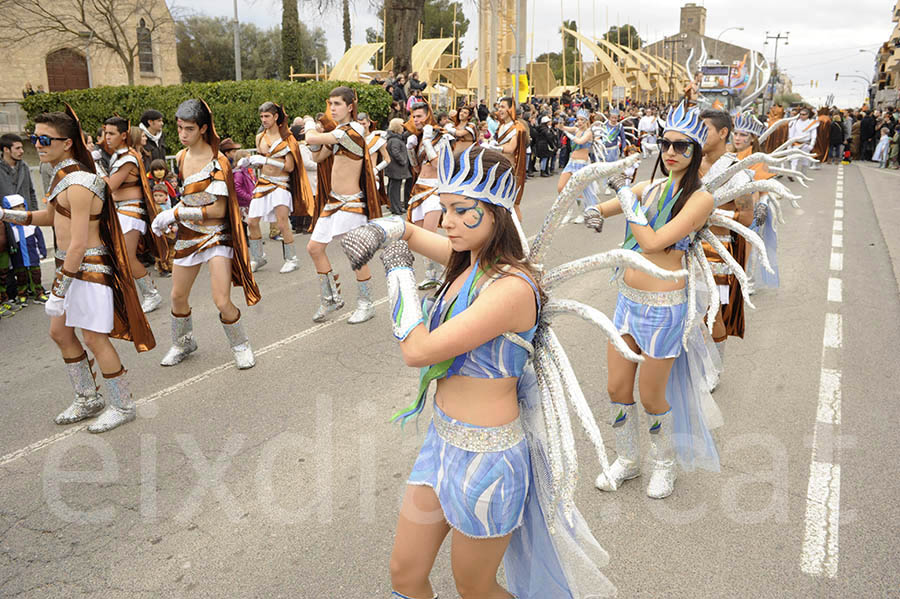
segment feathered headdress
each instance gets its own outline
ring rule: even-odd
[[[747,133],[759,138],[766,130],[766,125],[759,121],[750,111],[739,114],[734,121],[734,131]]]
[[[490,169],[485,169],[483,158],[489,150],[479,149],[473,160],[471,156],[476,147],[472,145],[459,155],[459,170],[454,173],[456,160],[451,150],[445,146],[442,150],[438,160],[438,175],[439,185],[436,193],[458,194],[472,199],[476,199],[506,208],[511,211],[514,205],[516,194],[516,179],[514,170],[509,168],[501,172],[501,162],[496,162]]]
[[[673,131],[680,133],[688,137],[702,146],[704,145],[708,134],[707,128],[700,116],[699,110],[687,108],[683,100],[677,108],[671,108],[667,116],[666,123],[664,132]]]

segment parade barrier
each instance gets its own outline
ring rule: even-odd
[[[289,118],[307,115],[313,116],[324,111],[330,90],[342,84],[354,88],[359,98],[359,110],[367,112],[381,126],[385,126],[392,99],[382,87],[354,82],[328,81],[291,82],[275,80],[251,80],[247,81],[226,81],[207,83],[188,83],[170,86],[115,86],[33,95],[23,100],[22,105],[28,116],[28,129],[32,130],[34,117],[43,112],[63,110],[65,101],[78,113],[84,132],[94,134],[106,119],[115,114],[127,118],[136,126],[144,109],[157,109],[165,115],[164,131],[170,150],[178,145],[176,126],[173,116],[178,105],[188,98],[201,98],[208,103],[215,117],[216,129],[221,136],[227,136],[247,147],[255,147],[255,137],[260,125],[257,108],[267,100],[283,104]]]

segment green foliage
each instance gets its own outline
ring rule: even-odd
[[[424,38],[428,39],[441,37],[448,38],[453,36],[454,24],[454,4],[456,9],[456,33],[458,40],[458,47],[457,54],[461,54],[462,42],[470,24],[463,11],[463,2],[448,0],[424,0],[423,23]],[[384,30],[384,0],[374,0],[371,6],[378,20],[378,28],[366,28],[366,43],[374,43],[384,41],[382,34]],[[386,30],[387,40],[385,49],[388,60],[394,55],[393,44],[394,37],[393,32],[395,24],[389,17]],[[382,59],[380,53],[372,60],[377,62],[377,67],[381,67]]]
[[[296,71],[301,63],[302,56],[301,51],[301,41],[299,15],[298,11],[297,0],[282,0],[282,50],[281,73],[283,79],[288,79],[292,65]]]
[[[343,30],[343,36],[345,44],[345,52],[349,50],[352,44],[352,33],[349,0],[343,0],[343,20],[342,24]]]
[[[183,81],[213,81],[230,80],[234,78],[233,30],[231,20],[225,17],[213,17],[198,15],[176,20],[176,42],[178,61]],[[262,29],[252,24],[242,23],[240,27],[242,75],[243,79],[280,79],[282,56],[281,28]],[[294,66],[296,72],[314,72],[316,58],[322,66],[329,60],[324,29],[317,28],[311,32],[300,22],[300,41],[301,63]]]
[[[603,37],[607,41],[633,49],[638,49],[642,47],[643,43],[635,27],[629,24],[621,26],[612,26],[609,30]]]
[[[220,137],[231,137],[246,147],[253,147],[256,133],[260,125],[257,109],[263,102],[272,101],[284,105],[289,119],[325,111],[329,91],[340,85],[347,85],[355,90],[359,98],[361,110],[367,112],[378,122],[386,122],[392,98],[380,87],[356,82],[312,81],[303,83],[267,80],[247,80],[239,82],[191,83],[169,86],[130,86],[108,87],[33,95],[23,100],[22,105],[29,118],[29,131],[33,128],[32,121],[35,116],[44,112],[64,110],[64,102],[68,102],[78,115],[85,132],[94,136],[104,120],[115,113],[129,119],[136,126],[143,111],[152,108],[164,113],[165,132],[170,152],[178,149],[178,140],[174,117],[175,110],[182,101],[191,98],[201,98],[208,103],[214,116],[214,124]]]

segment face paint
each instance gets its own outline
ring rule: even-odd
[[[466,227],[470,229],[474,229],[479,227],[484,217],[485,213],[478,200],[472,200],[472,206],[455,206],[453,209]],[[443,213],[446,213],[446,208],[441,207]]]

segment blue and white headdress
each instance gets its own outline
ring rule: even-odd
[[[688,137],[702,146],[704,145],[708,134],[707,128],[700,116],[699,109],[688,109],[683,100],[677,108],[670,109],[666,121],[664,132],[673,131],[680,133]]]
[[[758,138],[766,131],[766,125],[761,122],[751,113],[747,111],[736,116],[734,122],[734,132],[742,132],[754,135]]]
[[[501,163],[494,164],[489,170],[485,171],[483,160],[484,154],[493,151],[482,149],[472,161],[470,156],[476,145],[471,145],[456,158],[448,147],[442,149],[438,161],[438,177],[439,185],[435,193],[458,194],[469,198],[483,201],[512,210],[516,199],[517,181],[513,167],[501,172]],[[454,173],[455,164],[458,159],[460,166],[459,171]]]
[[[590,121],[590,113],[585,109],[579,109],[576,113],[576,118],[586,119],[584,120]]]

